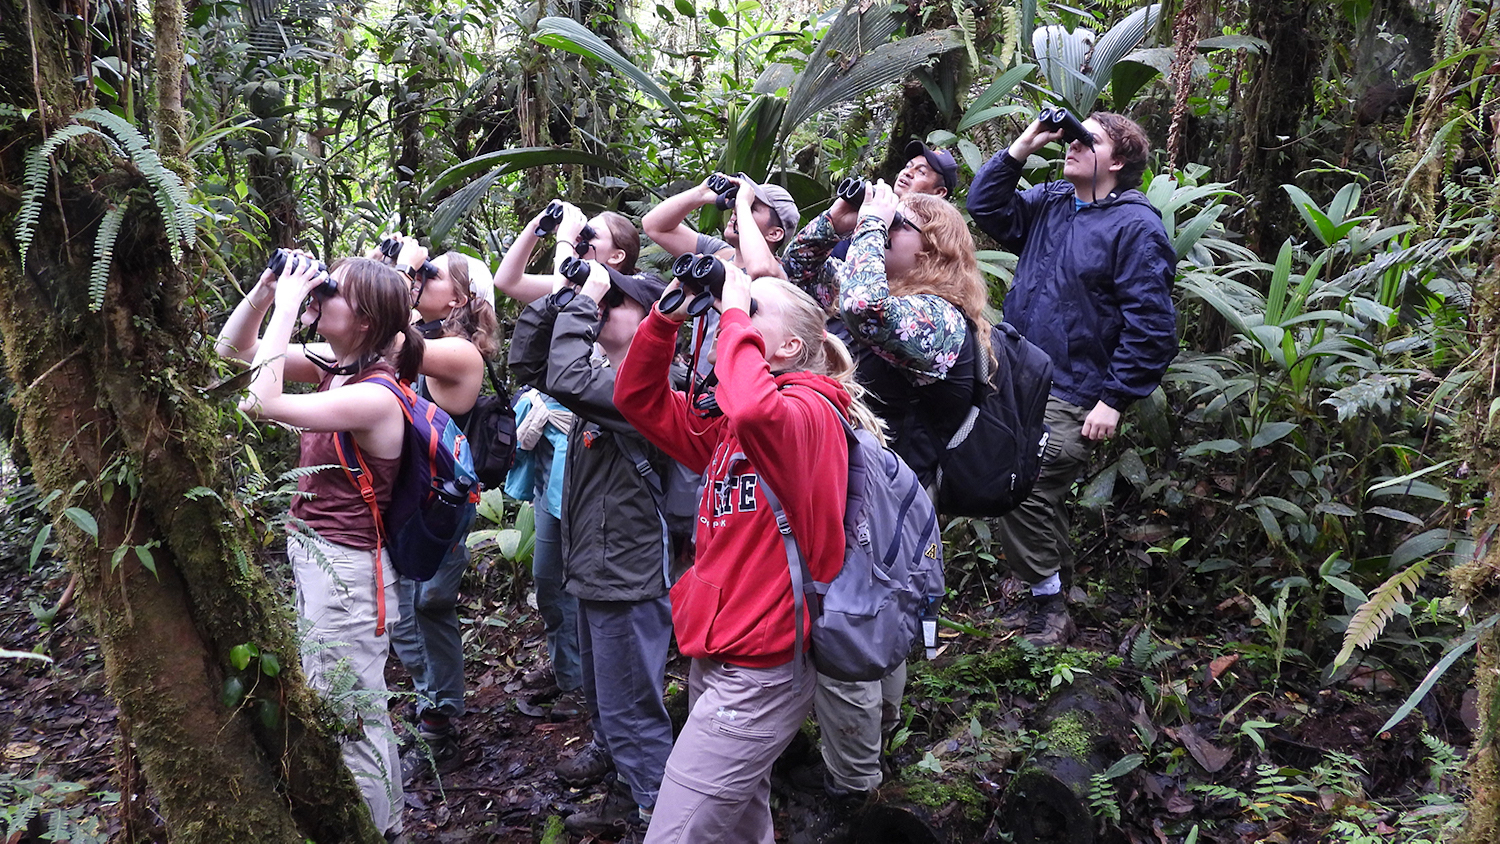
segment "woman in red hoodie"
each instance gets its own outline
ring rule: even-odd
[[[680,651],[693,659],[689,680],[690,716],[671,753],[646,842],[773,842],[768,783],[772,764],[793,737],[811,709],[815,676],[806,652],[809,622],[803,614],[803,652],[794,654],[793,595],[785,547],[760,486],[769,486],[780,500],[815,580],[830,580],[841,565],[844,551],[843,517],[847,492],[848,446],[837,412],[850,416],[855,427],[879,427],[858,399],[850,356],[840,341],[824,333],[824,312],[811,297],[782,280],[749,278],[727,264],[715,365],[720,380],[715,397],[723,415],[706,418],[690,408],[686,395],[670,388],[668,374],[683,309],[665,315],[656,307],[641,325],[617,377],[615,403],[627,420],[665,453],[708,477],[698,515],[695,564],[671,590],[673,621]]]

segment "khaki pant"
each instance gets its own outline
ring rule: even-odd
[[[363,740],[345,742],[341,752],[360,789],[377,829],[392,835],[402,830],[403,795],[397,743],[388,710],[388,696],[384,673],[390,648],[389,635],[376,636],[377,612],[374,552],[355,549],[293,534],[288,538],[288,555],[296,579],[296,606],[299,617],[309,626],[302,644],[302,664],[308,685],[333,703],[344,718],[363,727]],[[400,619],[395,572],[387,554],[382,555],[387,631]]]
[[[815,712],[819,727],[822,757],[828,773],[828,784],[848,792],[871,791],[879,787],[883,779],[880,764],[883,743],[882,726],[883,709],[887,706],[899,713],[908,668],[904,662],[883,679],[872,681],[841,681],[819,673],[815,695]]]
[[[1071,580],[1074,561],[1070,539],[1066,503],[1073,484],[1088,464],[1089,444],[1081,435],[1081,428],[1089,411],[1051,395],[1044,417],[1050,431],[1040,475],[1031,493],[1019,507],[999,520],[996,534],[1002,545],[1010,571],[1028,584],[1035,584],[1061,571],[1065,583]]]
[[[804,654],[795,680],[792,663],[765,669],[754,669],[697,658],[692,663],[689,679],[690,715],[672,750],[645,843],[681,842],[691,844],[775,844],[769,801],[771,767],[796,734],[812,707],[815,673],[810,659]]]

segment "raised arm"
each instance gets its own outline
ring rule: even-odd
[[[628,354],[616,373],[614,402],[619,411],[633,428],[668,455],[693,471],[701,473],[706,470],[717,441],[716,426],[723,423],[723,418],[703,419],[689,412],[686,395],[671,388],[670,370],[678,332],[685,314],[680,310],[671,317],[661,314],[659,307],[653,307],[638,328]],[[676,289],[678,285],[674,281],[666,290]]]
[[[256,284],[231,314],[216,339],[216,352],[223,357],[249,364],[255,359],[260,347],[259,330],[276,298],[277,276],[268,269],[261,274]],[[283,376],[291,381],[317,383],[322,374],[307,359],[300,344],[289,343],[290,331],[283,356]]]
[[[533,274],[525,272],[525,268],[535,248],[541,240],[534,232],[543,215],[539,212],[516,236],[511,246],[505,253],[494,277],[494,286],[497,293],[526,305],[546,295],[552,290],[553,279],[550,274]],[[554,254],[554,264],[566,255],[571,254],[571,245],[559,238],[553,252],[562,254]]]
[[[708,186],[706,178],[703,183],[666,199],[653,208],[641,220],[642,229],[649,238],[673,256],[694,252],[696,248],[698,233],[686,224],[687,217],[703,206],[714,202],[716,195]]]

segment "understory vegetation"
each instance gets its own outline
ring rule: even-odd
[[[1018,592],[985,519],[944,520],[948,600],[936,658],[914,661],[880,804],[953,841],[1394,842],[1480,841],[1500,826],[1495,767],[1494,629],[1500,617],[1489,498],[1497,467],[1495,313],[1497,11],[1489,0],[971,2],[830,5],[693,0],[638,4],[400,0],[370,7],[313,0],[186,5],[183,155],[160,154],[150,8],[109,1],[29,7],[67,22],[91,56],[77,67],[93,107],[67,116],[0,102],[0,129],[28,150],[24,172],[0,171],[4,261],[46,274],[34,237],[57,175],[100,155],[139,178],[81,239],[96,267],[78,301],[109,311],[117,241],[147,227],[191,280],[180,306],[202,330],[180,341],[197,355],[276,246],[302,245],[325,257],[365,252],[384,231],[405,231],[496,264],[519,226],[554,196],[635,216],[717,170],[785,184],[810,220],[845,174],[892,178],[912,137],[955,150],[963,185],[1046,105],[1119,111],[1141,122],[1157,147],[1142,190],[1162,215],[1179,259],[1175,290],[1181,350],[1159,391],[1127,413],[1120,436],[1095,450],[1073,507],[1078,565],[1068,592],[1081,633],[1068,649],[1037,651],[996,623]],[[0,575],[7,584],[0,673],[11,690],[64,668],[42,659],[67,636],[87,637],[56,599],[67,581],[64,537],[101,536],[79,489],[39,489],[12,417]],[[147,818],[151,785],[68,768],[33,741],[7,736],[0,764],[0,841],[171,838]],[[526,604],[532,536],[529,507],[487,493],[467,586],[477,662],[515,661],[537,630]],[[234,413],[233,384],[218,385],[225,499],[270,557],[291,489],[295,438]],[[1061,782],[1083,813],[1020,829],[1014,817]],[[84,486],[133,499],[149,466],[119,459]],[[985,241],[979,257],[998,307],[1015,258]],[[800,816],[801,798],[778,791],[775,803],[803,841],[830,833]],[[1059,178],[1059,148],[1027,162],[1027,183]],[[119,542],[114,566],[128,553],[155,572],[152,541]],[[551,814],[540,809],[515,841],[542,837]],[[1073,53],[1037,45],[1097,32]],[[896,829],[906,822],[875,812],[857,823]],[[648,246],[641,263],[661,269],[673,257]],[[693,221],[706,232],[721,223],[712,207]],[[9,385],[18,408],[29,386]]]

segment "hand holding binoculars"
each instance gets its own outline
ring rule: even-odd
[[[715,207],[721,210],[727,210],[733,207],[737,197],[739,185],[727,176],[721,173],[714,173],[707,179],[707,186],[718,195],[715,200]]]
[[[715,299],[722,295],[725,276],[725,266],[716,258],[710,255],[685,253],[675,260],[671,268],[673,275],[680,283],[680,287],[667,293],[658,304],[662,311],[667,313],[677,310],[691,296],[686,309],[689,316],[696,318],[704,314],[712,305]]]
[[[302,255],[279,247],[273,252],[268,260],[266,269],[279,277],[287,271],[295,273],[304,267],[315,267],[318,275],[322,277],[321,283],[311,293],[322,298],[328,298],[336,294],[338,285],[337,280],[328,275],[327,267],[324,263],[310,256]]]
[[[1038,114],[1037,119],[1042,126],[1050,131],[1062,130],[1064,144],[1077,141],[1092,149],[1095,143],[1095,138],[1068,109],[1061,107],[1043,108]]]
[[[563,204],[558,200],[553,200],[546,207],[537,223],[535,230],[535,235],[540,238],[548,236],[554,232],[562,219],[564,212]]]

